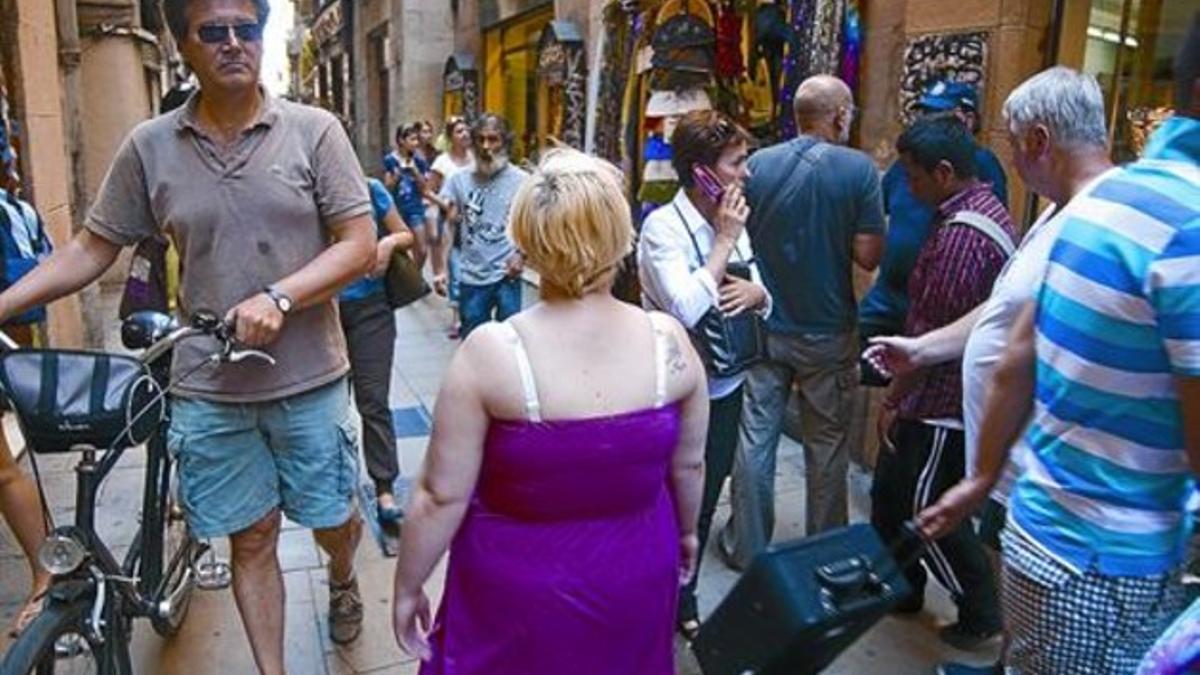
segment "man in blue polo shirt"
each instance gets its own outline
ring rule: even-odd
[[[909,304],[907,292],[908,283],[917,255],[930,233],[935,211],[916,198],[908,187],[907,175],[900,161],[895,161],[882,178],[883,199],[888,221],[886,245],[876,281],[859,306],[859,335],[864,345],[869,337],[880,335],[895,335],[903,332]],[[921,115],[953,114],[963,121],[973,135],[978,131],[978,102],[976,89],[969,84],[947,81],[939,81],[927,89],[918,104]],[[995,154],[980,144],[976,149],[975,160],[980,180],[991,184],[993,193],[1007,206],[1007,184],[1005,174]],[[879,385],[885,383],[868,364],[863,363],[865,383]]]
[[[976,476],[963,481],[917,519],[927,537],[938,537],[981,505],[1002,473],[1012,443],[1021,442],[1027,465],[1010,498],[1010,517],[1002,537],[1005,570],[1003,609],[1009,633],[1006,667],[1016,673],[1135,673],[1143,656],[1186,602],[1181,570],[1192,525],[1188,507],[1200,469],[1200,75],[1200,16],[1197,12],[1188,41],[1177,62],[1176,112],[1151,138],[1140,161],[1107,175],[1089,194],[1071,202],[1036,301],[1016,322],[1008,351],[997,369],[982,425]]]

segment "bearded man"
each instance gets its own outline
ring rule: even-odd
[[[449,236],[460,248],[459,264],[461,285],[459,301],[462,322],[461,335],[464,340],[475,327],[492,320],[503,321],[521,310],[521,274],[524,260],[509,237],[507,225],[512,201],[529,174],[508,162],[513,134],[505,118],[490,113],[479,116],[471,128],[475,167],[473,171],[463,171],[452,177],[442,189],[441,196],[449,205],[447,220]],[[443,273],[434,278],[435,287],[442,293],[446,282]],[[449,247],[445,247],[439,270],[447,270]]]

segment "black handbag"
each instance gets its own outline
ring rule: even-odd
[[[413,259],[404,251],[396,250],[392,256],[384,277],[385,292],[388,304],[393,309],[398,309],[412,303],[428,294],[431,290]]]
[[[714,377],[722,378],[737,375],[766,358],[766,334],[762,318],[755,312],[749,310],[731,317],[713,305],[689,331],[689,335],[709,374]],[[726,273],[747,280],[751,280],[750,261],[738,262],[727,263]],[[681,223],[691,240],[701,266],[707,263],[697,242],[677,204],[675,208]]]
[[[0,383],[11,402],[28,447],[36,453],[66,452],[77,446],[88,446],[100,450],[121,450],[146,441],[165,417],[166,401],[160,394],[160,387],[144,364],[135,358],[107,353],[67,350],[21,349],[0,354]]]

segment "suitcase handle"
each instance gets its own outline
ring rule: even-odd
[[[817,567],[814,574],[823,591],[824,599],[828,607],[834,605],[843,609],[854,602],[863,600],[879,593],[883,584],[875,572],[870,560],[862,556],[856,556]]]

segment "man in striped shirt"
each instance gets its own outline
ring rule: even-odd
[[[916,337],[955,322],[989,297],[994,282],[1016,245],[1011,218],[988,184],[977,179],[974,141],[962,123],[952,116],[917,120],[900,138],[896,145],[913,194],[936,211],[931,234],[920,250],[909,284],[910,305],[904,333]],[[889,388],[879,422],[882,452],[877,462],[872,491],[872,522],[887,540],[901,540],[904,522],[963,478],[965,465],[962,408],[961,358],[896,376]],[[959,609],[958,621],[939,632],[943,640],[960,649],[972,649],[999,633],[1001,626],[992,571],[977,535],[970,526],[960,526],[929,546],[925,561],[953,597]],[[915,593],[900,610],[916,612],[922,607],[926,572],[918,562],[905,571]]]
[[[1005,573],[1003,602],[1009,630],[1008,668],[1019,673],[1134,673],[1144,653],[1182,607],[1185,595],[1179,575],[1192,522],[1186,507],[1200,469],[1200,87],[1198,76],[1199,14],[1179,62],[1176,116],[1165,122],[1148,143],[1143,159],[1105,177],[1088,195],[1072,204],[1073,216],[1064,223],[1036,302],[1018,318],[1009,349],[997,370],[980,434],[978,475],[964,481],[918,518],[924,533],[935,538],[958,523],[980,505],[1002,473],[1009,448],[1030,421],[1021,443],[1027,448],[1027,466],[1010,499],[1010,518],[1003,536]]]

